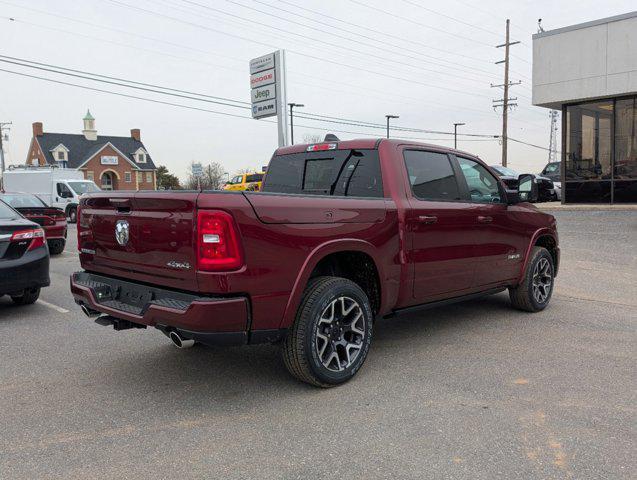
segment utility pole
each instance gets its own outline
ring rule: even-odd
[[[10,125],[12,125],[12,122],[0,122],[0,171],[2,174],[5,170],[5,160],[4,156],[3,143],[4,137],[3,130],[10,130]]]
[[[389,140],[390,134],[390,126],[389,128],[390,119],[395,119],[400,118],[399,116],[395,115],[385,115],[386,119],[387,128],[386,133],[386,138],[388,138]]]
[[[503,122],[502,131],[502,166],[507,166],[507,133],[508,111],[510,107],[518,106],[515,102],[518,98],[509,98],[509,87],[513,85],[518,85],[522,81],[514,82],[509,82],[509,46],[520,43],[519,41],[511,42],[509,33],[510,27],[510,20],[506,19],[506,26],[505,43],[496,46],[496,48],[505,47],[505,59],[494,63],[499,64],[504,63],[504,83],[500,85],[495,85],[491,84],[491,87],[503,87],[504,91],[503,98],[499,99],[493,100],[493,108],[502,107],[502,118]]]
[[[465,123],[454,123],[454,149],[457,149],[457,127],[465,125]]]
[[[290,134],[291,138],[290,145],[294,144],[293,123],[293,108],[296,107],[300,107],[298,108],[304,107],[304,104],[290,103],[289,102],[290,120]]]
[[[559,112],[556,110],[550,110],[549,114],[551,121],[550,133],[549,148],[549,152],[548,161],[549,163],[557,161],[557,138],[558,122],[558,118]]]

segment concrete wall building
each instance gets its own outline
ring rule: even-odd
[[[540,33],[533,36],[533,105],[562,111],[561,161],[563,202],[610,203],[637,202],[637,11]]]
[[[83,120],[84,128],[81,134],[53,133],[44,131],[42,122],[33,122],[33,135],[25,164],[38,166],[55,165],[61,168],[72,168],[82,171],[86,179],[93,180],[102,190],[156,190],[156,168],[152,159],[141,140],[140,129],[132,129],[129,137],[97,135],[94,117],[88,111]]]

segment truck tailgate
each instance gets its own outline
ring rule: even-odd
[[[170,192],[170,196],[163,192],[106,192],[92,195],[82,201],[80,235],[84,235],[81,245],[82,265],[86,270],[129,277],[154,284],[191,291],[197,291],[196,264],[194,238],[197,192]]]

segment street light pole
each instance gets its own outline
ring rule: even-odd
[[[293,103],[289,103],[290,113],[290,134],[291,140],[290,144],[292,145],[294,144],[293,123],[293,108],[296,107],[304,107],[304,104]]]
[[[457,149],[457,127],[465,125],[465,123],[454,123],[454,149]]]
[[[387,127],[386,138],[389,138],[390,134],[390,126],[389,128],[390,119],[395,119],[400,118],[399,116],[395,115],[386,115],[385,114]]]

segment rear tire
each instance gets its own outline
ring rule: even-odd
[[[12,301],[17,305],[26,305],[35,303],[39,297],[40,293],[40,289],[38,286],[37,288],[25,289],[22,295],[18,296],[11,296]]]
[[[371,342],[373,316],[369,300],[366,295],[358,285],[348,279],[337,277],[318,277],[310,282],[306,288],[294,322],[283,344],[283,360],[290,373],[299,380],[315,386],[326,388],[341,384],[351,379],[362,366],[367,356]]]
[[[56,255],[60,254],[64,251],[65,245],[65,240],[52,240],[48,243],[49,249],[49,251],[51,255]]]
[[[522,281],[517,287],[509,288],[509,295],[513,307],[523,311],[536,312],[543,310],[548,304],[551,298],[554,285],[554,265],[553,258],[548,250],[542,247],[534,246]]]

